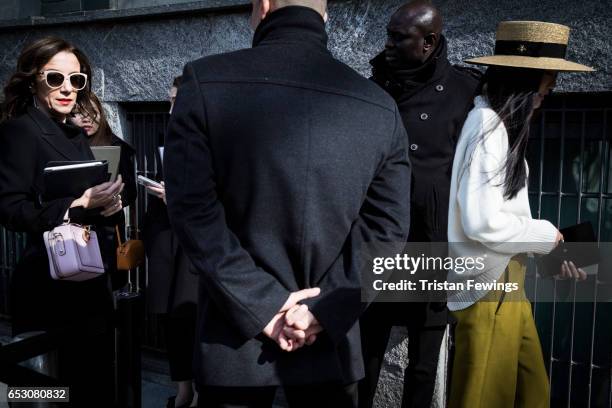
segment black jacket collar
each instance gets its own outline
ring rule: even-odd
[[[372,79],[382,87],[395,98],[416,93],[426,85],[438,81],[445,76],[448,70],[451,66],[448,60],[446,40],[444,36],[441,36],[441,40],[436,50],[429,60],[420,67],[412,70],[394,71],[387,63],[385,57],[385,52],[383,51],[370,61],[372,68]],[[412,77],[415,78],[404,85],[402,78]],[[416,82],[417,86],[414,86]]]
[[[71,140],[78,138],[83,136],[83,130],[75,126],[67,124],[60,124],[55,121],[46,114],[34,106],[27,107],[27,114],[41,130],[41,135],[44,140],[51,145],[54,149],[68,160],[82,160],[82,154]]]
[[[311,8],[299,6],[288,6],[275,11],[271,13],[260,23],[255,32],[253,40],[253,47],[274,43],[301,43],[309,45],[315,45],[322,48],[327,49],[328,36],[325,30],[325,23],[320,14]]]

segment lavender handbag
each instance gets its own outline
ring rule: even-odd
[[[104,273],[104,268],[97,237],[95,231],[91,231],[89,226],[83,226],[76,224],[72,224],[68,222],[54,228],[53,230],[44,232],[43,235],[49,261],[51,277],[55,280],[84,281],[100,276]]]

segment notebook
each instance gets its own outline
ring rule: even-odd
[[[71,197],[78,198],[89,188],[109,180],[108,163],[105,161],[99,161],[66,162],[49,162],[44,170],[44,175],[45,191],[43,195],[45,200],[51,200],[61,198]]]

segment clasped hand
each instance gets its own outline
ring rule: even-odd
[[[315,317],[311,312],[307,306],[299,303],[306,299],[315,297],[320,294],[320,288],[309,288],[292,293],[279,311],[264,329],[263,332],[266,336],[275,341],[283,351],[292,352],[304,346],[313,344],[316,340],[317,336],[323,329]]]

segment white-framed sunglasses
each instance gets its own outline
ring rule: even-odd
[[[84,89],[87,84],[87,75],[83,73],[72,73],[67,76],[60,72],[52,70],[48,70],[37,73],[40,75],[42,75],[47,86],[52,89],[60,88],[65,82],[68,77],[70,84],[72,88],[78,91]]]

